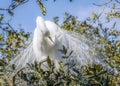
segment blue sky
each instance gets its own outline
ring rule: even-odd
[[[90,16],[93,11],[98,12],[100,12],[102,9],[102,7],[98,7],[93,5],[93,1],[95,3],[102,3],[105,1],[103,0],[73,0],[73,2],[72,3],[67,0],[56,0],[56,2],[53,2],[53,0],[43,1],[43,2],[45,6],[47,11],[47,15],[45,16],[43,16],[37,3],[36,0],[29,0],[29,2],[25,4],[20,6],[16,9],[14,11],[15,14],[11,22],[11,25],[15,28],[19,28],[20,26],[24,28],[24,30],[29,32],[33,32],[35,27],[35,21],[37,16],[41,16],[46,20],[51,20],[52,22],[53,18],[53,17],[58,16],[60,17],[60,21],[62,21],[63,17],[65,12],[67,12],[75,16],[79,16],[77,17],[81,20],[83,20],[87,17]],[[11,0],[0,0],[0,7],[5,7],[6,9],[9,5]]]

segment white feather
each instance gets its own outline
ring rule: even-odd
[[[36,22],[36,27],[34,33],[33,39],[29,46],[27,48],[20,52],[20,54],[15,57],[10,63],[11,64],[9,65],[14,64],[16,65],[16,69],[18,69],[25,66],[28,63],[33,63],[35,61],[39,62],[44,59],[48,56],[55,62],[55,66],[58,68],[59,68],[58,61],[62,61],[64,62],[66,61],[62,58],[60,58],[64,55],[58,50],[63,48],[61,47],[64,45],[67,49],[69,53],[72,51],[73,51],[72,55],[70,57],[71,60],[69,61],[74,61],[76,64],[81,65],[92,64],[95,60],[95,53],[92,51],[94,47],[94,43],[89,40],[84,36],[79,34],[79,33],[67,31],[59,28],[56,24],[50,21],[44,21],[42,17],[37,17]]]

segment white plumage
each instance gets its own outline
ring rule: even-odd
[[[55,66],[59,68],[58,63],[58,61],[62,61],[64,62],[66,61],[62,58],[63,54],[58,50],[62,49],[63,44],[67,49],[69,53],[72,51],[74,51],[73,52],[70,58],[70,61],[74,61],[76,64],[81,65],[90,64],[94,62],[95,60],[95,53],[93,52],[94,44],[84,36],[79,34],[79,33],[67,31],[59,28],[56,24],[50,21],[44,21],[42,17],[37,17],[36,22],[36,27],[34,33],[33,39],[29,46],[27,48],[20,52],[20,54],[15,57],[10,63],[10,64],[14,64],[16,65],[16,69],[18,69],[25,66],[28,63],[33,63],[35,61],[39,62],[44,59],[48,56],[50,56],[51,60],[53,60],[55,62]]]

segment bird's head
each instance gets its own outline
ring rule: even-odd
[[[53,41],[56,42],[56,35],[59,33],[57,33],[59,29],[59,28],[55,23],[48,20],[46,21],[45,22],[46,26],[48,29],[51,35]]]
[[[54,40],[53,40],[50,32],[46,26],[44,19],[42,17],[38,16],[36,20],[36,27],[38,32],[40,32],[40,33],[44,39],[45,39],[49,42],[51,43],[49,44],[54,44],[55,43]]]

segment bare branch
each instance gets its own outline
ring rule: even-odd
[[[0,8],[0,10],[7,11],[10,9]]]
[[[98,4],[94,3],[92,4],[98,6],[103,6],[108,4],[112,2],[112,0],[110,0],[107,2],[102,4]]]
[[[24,2],[24,0],[20,2],[16,2],[14,1],[9,7],[10,10],[13,10],[20,5],[21,5],[29,1],[30,0],[25,0]]]
[[[116,2],[120,4],[120,1],[119,0],[115,0]]]
[[[7,25],[10,29],[11,28],[12,31],[14,31],[14,28],[8,23],[0,23],[1,24]],[[4,30],[3,28],[2,30]]]

